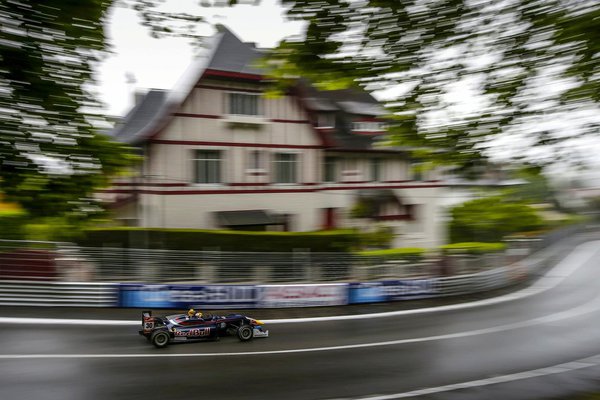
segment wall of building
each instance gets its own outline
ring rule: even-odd
[[[242,129],[228,113],[226,96],[229,90],[256,91],[258,85],[235,82],[201,81],[168,123],[145,147],[144,177],[139,179],[145,191],[137,202],[119,211],[121,218],[141,215],[140,226],[153,227],[211,229],[219,228],[215,216],[217,211],[266,210],[272,214],[291,214],[289,229],[296,231],[310,231],[324,228],[326,209],[334,209],[338,227],[353,227],[362,222],[349,218],[350,211],[355,203],[357,191],[363,188],[392,188],[405,204],[415,205],[415,221],[393,220],[380,222],[398,232],[393,246],[409,246],[432,247],[443,243],[445,237],[443,217],[439,215],[442,188],[426,183],[397,188],[401,183],[411,179],[410,164],[405,154],[393,153],[330,152],[322,149],[320,138],[308,121],[308,117],[293,97],[262,98],[263,115],[256,117],[254,122]],[[194,184],[194,158],[196,150],[221,150],[222,182],[215,184]],[[276,153],[292,153],[297,155],[297,182],[290,184],[274,184],[273,158]],[[322,184],[324,156],[336,156],[338,160],[337,174],[339,179],[334,183]],[[371,161],[374,157],[381,160],[379,182],[371,182]],[[253,151],[260,151],[264,162],[258,171],[249,164]]]
[[[356,190],[325,190],[303,192],[275,193],[198,194],[145,194],[141,196],[142,204],[139,210],[143,216],[142,226],[153,227],[211,229],[219,229],[214,212],[221,211],[252,210],[265,210],[273,214],[290,214],[290,231],[312,231],[322,229],[325,219],[325,209],[334,208],[338,227],[363,227],[368,221],[350,219],[350,211],[356,200]],[[415,204],[415,221],[384,221],[374,224],[392,227],[397,235],[392,246],[397,247],[417,246],[430,248],[443,244],[446,237],[444,215],[439,214],[442,210],[439,205],[444,188],[434,187],[421,188],[393,189],[404,204]]]

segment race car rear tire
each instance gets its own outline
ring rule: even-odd
[[[253,337],[253,328],[249,325],[241,325],[238,330],[237,332],[238,338],[242,341],[248,341],[252,339]]]
[[[153,345],[158,348],[162,348],[166,347],[169,343],[170,337],[167,331],[156,331],[151,334],[150,340]]]

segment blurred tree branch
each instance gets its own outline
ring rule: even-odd
[[[0,6],[0,189],[6,200],[17,202],[33,217],[69,216],[82,219],[101,210],[92,196],[96,189],[107,185],[111,177],[132,163],[133,158],[124,146],[110,141],[107,137],[99,134],[97,128],[104,120],[97,110],[97,104],[87,85],[93,81],[92,66],[104,55],[105,47],[103,25],[110,2],[99,0],[78,1],[56,0],[38,1],[23,0],[19,1],[1,1]]]
[[[413,88],[397,98],[390,99],[389,107],[395,121],[391,129],[395,143],[443,150],[430,152],[429,159],[455,164],[466,171],[487,157],[490,140],[527,124],[530,128],[525,146],[556,148],[557,143],[569,141],[575,134],[598,134],[597,127],[582,124],[577,132],[551,131],[536,127],[536,122],[548,118],[553,112],[568,113],[600,100],[600,3],[592,0],[354,0],[281,0],[290,7],[287,17],[307,22],[306,37],[283,41],[273,55],[278,67],[274,72],[278,77],[305,76],[327,89],[358,84],[370,90],[384,89],[411,81]],[[477,86],[462,96],[472,96],[478,107],[461,112],[450,98],[453,87],[475,82]],[[574,156],[556,151],[549,159]]]

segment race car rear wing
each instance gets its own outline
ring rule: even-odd
[[[154,327],[154,319],[152,316],[152,311],[150,310],[144,310],[146,311],[142,311],[142,325],[143,333],[148,333],[152,331]]]

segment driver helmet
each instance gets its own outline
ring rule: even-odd
[[[198,318],[202,318],[203,315],[202,312],[199,311],[195,313],[195,316]]]
[[[192,308],[193,309],[189,309],[189,311],[187,313],[188,317],[191,317],[195,315],[196,313],[194,309]]]

